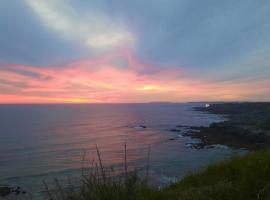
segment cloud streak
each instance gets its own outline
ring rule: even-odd
[[[270,80],[245,80],[216,82],[202,79],[193,79],[186,76],[184,69],[162,66],[152,66],[145,63],[140,60],[131,52],[126,50],[117,53],[113,53],[93,59],[86,59],[78,60],[68,63],[63,66],[37,68],[33,66],[20,65],[3,62],[0,63],[0,89],[5,92],[0,94],[0,103],[86,103],[97,102],[101,103],[140,102],[164,101],[181,102],[199,100],[227,100],[250,99],[251,94],[254,95],[254,100],[264,97],[262,95],[270,93],[268,86],[270,84]],[[126,60],[124,68],[117,62],[113,62],[118,59]],[[155,73],[141,73],[146,69],[148,70],[155,67]]]
[[[116,20],[112,21],[105,13],[95,11],[95,9],[89,10],[87,14],[78,16],[71,6],[65,2],[60,0],[27,0],[28,4],[31,8],[40,18],[47,26],[54,29],[67,38],[79,40],[82,44],[94,50],[105,50],[113,48],[132,45],[135,39],[131,32],[127,28],[124,24]]]

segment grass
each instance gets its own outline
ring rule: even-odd
[[[223,200],[266,200],[270,199],[270,151],[264,151],[262,152],[254,152],[242,157],[235,157],[217,164],[210,166],[204,171],[190,175],[179,182],[159,191],[159,199],[172,199],[195,200],[208,200],[212,199]]]
[[[56,179],[54,180],[55,184],[52,189],[45,181],[44,184],[47,196],[49,200],[133,200],[144,199],[144,195],[155,190],[150,188],[147,183],[148,181],[148,163],[145,172],[145,177],[139,176],[139,169],[129,169],[127,163],[127,149],[125,143],[125,147],[123,163],[123,173],[119,173],[117,170],[116,172],[112,166],[108,168],[104,166],[102,161],[100,151],[96,145],[97,160],[92,161],[89,167],[82,169],[81,180],[82,178],[82,185],[80,188],[70,187],[63,189],[58,180]],[[150,149],[148,155],[147,164],[149,161]]]
[[[160,190],[153,188],[147,184],[148,175],[143,178],[139,178],[137,170],[127,171],[126,152],[125,146],[125,163],[124,165],[125,173],[121,175],[113,175],[113,169],[106,171],[102,164],[101,157],[97,148],[98,160],[97,166],[91,169],[91,173],[82,175],[83,182],[82,187],[75,191],[67,191],[62,189],[56,180],[57,191],[57,195],[51,193],[47,187],[48,198],[54,200],[270,200],[270,151],[263,151],[251,153],[245,156],[239,157],[234,157],[225,161],[210,166],[203,171],[191,174],[178,182]]]

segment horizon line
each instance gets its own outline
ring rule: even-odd
[[[36,102],[22,103],[0,103],[0,105],[76,105],[95,104],[183,104],[202,103],[242,103],[270,103],[270,99],[269,101],[240,101],[242,100],[236,101],[205,101],[201,100],[203,101],[197,101],[179,102],[162,101],[152,102],[75,102],[77,103],[71,102],[63,102],[59,103],[55,102],[49,102],[45,103],[45,102],[40,103]]]

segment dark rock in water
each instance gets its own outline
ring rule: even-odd
[[[178,128],[184,128],[189,126],[180,125],[175,126]]]
[[[208,145],[207,144],[206,149],[213,149],[211,148],[220,149],[226,149],[230,148],[225,145],[215,144],[213,145]]]
[[[182,130],[176,129],[170,129],[171,132],[180,132]]]
[[[144,125],[136,125],[138,126],[134,126],[134,128],[141,129],[143,129],[148,128]]]
[[[0,197],[3,196],[1,197],[7,196],[13,194],[18,195],[22,194],[26,194],[26,191],[21,189],[20,187],[16,187],[16,190],[14,187],[4,186],[0,186]]]
[[[21,187],[17,187],[15,191],[14,189],[14,193],[17,195],[19,195],[21,191],[20,188]]]
[[[199,130],[204,127],[202,126],[195,126],[181,125],[177,125],[176,128],[188,129],[195,130]]]
[[[171,138],[168,140],[172,141],[176,140],[176,138]]]
[[[11,188],[6,186],[2,187],[0,185],[0,196],[4,197],[2,196],[8,196],[11,192]]]
[[[137,129],[145,129],[148,128],[144,125],[129,125],[126,127]]]

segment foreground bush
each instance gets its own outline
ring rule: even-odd
[[[89,174],[83,178],[84,182],[83,186],[77,192],[64,192],[59,185],[58,190],[58,196],[49,195],[51,199],[76,200],[171,200],[256,200],[270,200],[270,151],[266,151],[262,152],[251,153],[245,156],[239,157],[235,157],[217,164],[209,166],[206,170],[188,176],[178,182],[160,190],[154,189],[147,185],[147,175],[145,179],[139,178],[136,171],[130,172],[125,171],[125,174],[120,176],[111,176],[112,169],[109,173],[105,171],[102,165],[101,159],[99,159],[99,165]]]

